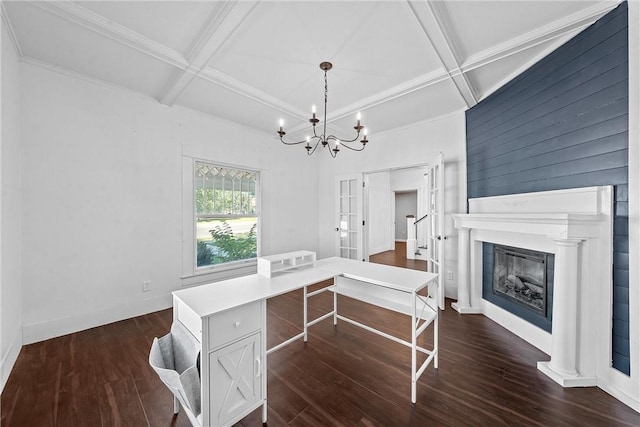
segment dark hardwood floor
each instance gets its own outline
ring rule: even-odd
[[[334,327],[329,319],[311,327],[308,343],[296,342],[270,355],[268,359],[268,426],[640,426],[640,415],[598,388],[562,388],[536,369],[536,361],[549,359],[546,355],[481,315],[458,315],[447,303],[447,309],[440,316],[440,363],[438,371],[430,366],[418,383],[416,405],[410,403],[410,351],[405,347],[343,322]],[[188,426],[189,422],[182,412],[174,418],[172,412],[172,396],[148,365],[147,358],[152,339],[168,332],[173,315],[169,309],[26,346],[22,350],[1,397],[1,426]],[[268,301],[268,346],[272,346],[298,331],[302,323],[301,292],[293,292]],[[341,310],[380,329],[409,339],[409,320],[404,316],[341,297],[339,303]],[[315,297],[310,308],[310,318],[331,308],[331,295],[324,293]],[[241,421],[238,426],[261,426],[260,413],[258,409]],[[421,339],[424,344],[431,344],[431,334],[429,330]],[[401,255],[388,253],[377,256],[391,258]]]

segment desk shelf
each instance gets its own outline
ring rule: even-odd
[[[388,299],[375,296],[364,290],[358,290],[350,288],[342,287],[338,285],[330,288],[332,292],[367,303],[403,314],[411,316],[412,309],[411,300],[416,295],[409,293],[406,294],[406,302],[402,302],[392,301]],[[435,307],[435,302],[433,298],[428,298],[427,303],[420,302],[417,307],[418,315],[416,316],[430,324],[435,318],[437,314]],[[423,305],[427,305],[423,311]]]
[[[259,275],[271,278],[275,273],[289,271],[302,268],[302,267],[315,265],[316,259],[316,253],[311,251],[297,251],[258,258],[257,274]]]

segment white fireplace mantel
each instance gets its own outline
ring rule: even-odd
[[[598,371],[607,368],[611,357],[611,323],[613,234],[613,187],[605,186],[481,198],[469,200],[469,214],[452,214],[458,233],[459,264],[458,269],[458,301],[451,306],[462,314],[480,312],[550,355],[552,360],[537,363],[540,370],[565,387],[597,385]],[[552,323],[551,334],[482,298],[482,242],[512,246],[555,254]]]
[[[550,238],[584,239],[597,237],[600,231],[601,223],[607,218],[603,215],[599,214],[542,213],[479,213],[473,214],[452,214],[456,228],[481,229],[491,231],[507,232],[546,236]]]

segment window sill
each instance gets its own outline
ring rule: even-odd
[[[250,262],[224,267],[215,267],[208,269],[201,269],[191,274],[181,276],[181,287],[191,287],[205,284],[253,274],[257,273],[257,261],[255,260]]]

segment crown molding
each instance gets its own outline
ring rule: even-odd
[[[460,67],[463,74],[483,66],[487,65],[528,49],[536,46],[562,37],[569,33],[573,33],[586,27],[591,24],[617,6],[621,2],[618,0],[613,1],[603,1],[595,5],[561,19],[552,22],[520,36],[516,37],[485,50],[472,55],[467,58]]]
[[[71,1],[39,1],[35,2],[30,0],[29,3],[34,6],[60,17],[66,20],[77,24],[89,30],[104,36],[112,40],[125,45],[162,61],[177,68],[184,69],[188,67],[188,63],[180,53],[162,44],[152,40],[136,32],[103,17]]]
[[[214,56],[258,5],[258,1],[252,2],[244,1],[240,2],[228,0],[216,4],[197,36],[187,51],[186,55],[188,66],[179,71],[164,89],[160,99],[161,104],[173,105],[177,98],[193,80],[197,76],[201,73]]]
[[[1,17],[3,25],[6,30],[9,37],[11,43],[15,51],[17,56],[19,59],[23,57],[22,51],[7,12],[5,8],[5,2],[0,2],[0,9]]]

